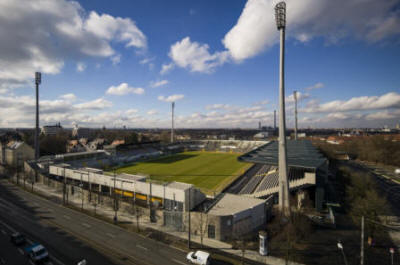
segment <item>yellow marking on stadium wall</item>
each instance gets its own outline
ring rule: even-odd
[[[151,200],[153,202],[157,201],[158,202],[161,204],[162,203],[162,199],[157,197],[152,197]]]
[[[136,199],[143,200],[147,201],[145,200],[147,200],[147,196],[146,195],[136,194]]]

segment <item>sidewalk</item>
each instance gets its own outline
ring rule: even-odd
[[[188,236],[187,232],[182,232],[176,231],[171,228],[155,223],[150,222],[150,219],[148,215],[142,215],[139,220],[140,229],[148,228],[162,232],[182,239],[187,240]],[[287,264],[294,265],[301,265],[300,263],[292,262],[285,263],[287,262],[283,259],[270,256],[261,256],[258,252],[250,250],[246,250],[244,257],[250,260],[265,264],[278,265],[283,265]],[[213,248],[236,256],[240,260],[242,256],[242,251],[237,249],[232,249],[232,245],[216,240],[203,237],[203,245],[206,247]],[[83,208],[84,210],[96,212],[96,214],[106,218],[112,221],[116,212],[110,207],[105,204],[98,204],[95,209],[94,205],[85,200],[84,201]],[[42,183],[35,183],[34,187],[34,191],[41,193],[47,196],[53,197],[62,200],[62,189],[50,187]],[[130,214],[122,211],[117,212],[119,222],[124,223],[130,223],[136,226],[136,216]],[[76,192],[73,196],[69,195],[68,203],[80,208],[82,205],[82,198],[80,192]],[[201,240],[200,236],[191,235],[191,241],[200,244]]]

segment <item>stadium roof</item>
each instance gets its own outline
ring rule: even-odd
[[[304,168],[315,169],[321,166],[326,160],[312,144],[310,140],[287,140],[287,162],[289,167]],[[240,161],[263,164],[272,165],[278,166],[278,141],[272,141],[239,157],[238,160]]]

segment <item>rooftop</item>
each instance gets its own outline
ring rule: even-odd
[[[170,188],[173,188],[183,190],[189,189],[190,188],[194,186],[191,184],[179,182],[171,182],[166,185]]]
[[[209,214],[219,216],[224,216],[233,215],[240,212],[259,205],[265,203],[265,200],[247,197],[228,193],[225,193],[223,197],[208,211]]]
[[[311,141],[307,140],[287,140],[287,162],[289,167],[315,169],[321,166],[327,159],[312,145]],[[278,165],[278,141],[272,141],[239,157],[239,161],[279,166]]]

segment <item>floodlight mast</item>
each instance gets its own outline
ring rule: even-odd
[[[298,116],[297,107],[297,91],[294,91],[294,96],[295,108],[294,112],[295,111],[295,124],[294,133],[295,139],[297,142],[298,138],[298,123],[297,114]]]
[[[175,102],[172,102],[172,110],[171,125],[171,143],[175,142],[174,141],[174,114]]]
[[[290,216],[289,188],[288,177],[287,157],[286,138],[285,131],[286,133],[285,110],[285,98],[284,75],[284,60],[285,38],[286,16],[286,2],[279,2],[275,7],[275,16],[276,20],[277,28],[280,32],[280,65],[279,74],[280,74],[279,83],[279,151],[279,208],[282,214],[286,216]]]
[[[39,134],[39,84],[41,84],[41,73],[39,72],[35,72],[35,76],[36,94],[36,117],[35,136],[34,142],[35,146],[35,160],[37,160],[38,159],[40,155],[39,144],[39,138],[38,140]]]

